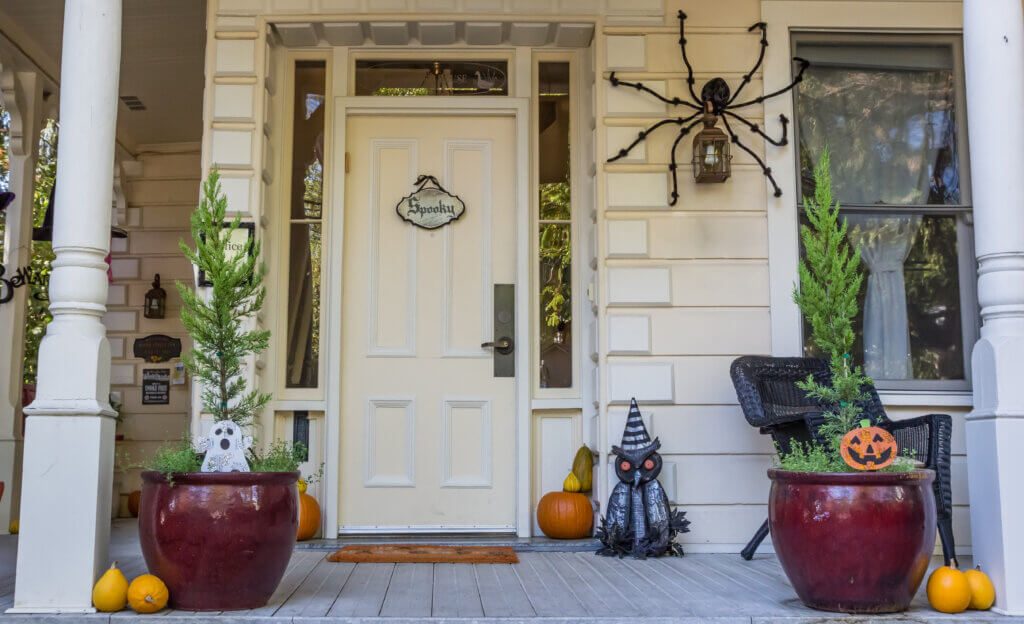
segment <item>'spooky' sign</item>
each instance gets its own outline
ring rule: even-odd
[[[417,189],[412,193],[401,200],[396,207],[396,211],[402,219],[424,229],[437,229],[461,217],[466,208],[464,202],[458,197],[450,193],[442,187],[434,176],[422,175],[416,181]],[[434,186],[426,186],[431,182]]]

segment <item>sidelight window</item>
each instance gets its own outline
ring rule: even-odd
[[[538,91],[537,98],[539,227],[538,261],[539,269],[539,388],[569,388],[573,385],[572,212],[570,168],[570,131],[571,125],[570,62],[539,62],[538,67]]]
[[[287,388],[316,388],[319,384],[321,328],[321,277],[323,241],[323,193],[326,65],[324,61],[299,60],[295,63],[292,111],[292,135],[289,218],[286,381]]]

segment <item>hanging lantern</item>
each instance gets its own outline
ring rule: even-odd
[[[731,159],[729,137],[725,132],[715,126],[716,116],[707,110],[703,119],[704,128],[693,139],[693,168],[696,183],[717,182],[723,182],[731,176]]]
[[[145,300],[145,305],[144,314],[145,318],[160,319],[165,318],[166,295],[165,291],[160,285],[160,277],[157,273],[152,284],[153,288],[146,293]]]

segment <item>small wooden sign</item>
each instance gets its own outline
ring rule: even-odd
[[[157,334],[134,340],[133,353],[135,357],[144,359],[153,363],[166,362],[181,356],[182,344],[180,339],[165,335]]]
[[[416,181],[417,189],[411,194],[403,198],[396,207],[396,211],[402,219],[419,227],[430,230],[439,228],[459,218],[464,214],[466,207],[461,199],[445,190],[433,176],[421,175]]]
[[[896,459],[898,450],[895,440],[891,433],[882,428],[869,426],[852,430],[844,436],[840,446],[840,453],[845,463],[855,469],[860,470],[877,470],[890,465]]]
[[[154,369],[143,369],[142,405],[165,405],[169,404],[170,379],[170,369],[164,368],[158,368]]]

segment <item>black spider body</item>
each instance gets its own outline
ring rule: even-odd
[[[712,112],[724,110],[728,104],[730,95],[730,90],[726,81],[719,76],[708,81],[703,87],[701,91],[701,102],[705,104],[710,103],[712,106]]]
[[[780,139],[774,139],[760,129],[758,125],[742,117],[735,110],[759,103],[791,90],[802,81],[804,73],[810,64],[804,59],[793,57],[800,66],[797,74],[791,83],[782,89],[746,101],[736,102],[737,98],[761,66],[768,43],[766,36],[766,23],[757,22],[749,28],[750,33],[759,29],[761,36],[759,56],[752,69],[744,75],[739,86],[732,92],[725,80],[719,77],[714,78],[705,83],[698,98],[694,86],[693,69],[686,54],[685,13],[679,10],[680,36],[679,41],[683,62],[687,70],[687,86],[690,96],[689,100],[677,97],[667,98],[639,82],[629,82],[618,79],[613,71],[608,78],[613,86],[631,87],[649,94],[661,101],[672,106],[683,106],[695,111],[689,116],[664,119],[641,131],[633,142],[606,162],[613,162],[626,156],[636,145],[645,140],[650,133],[665,125],[675,125],[680,127],[676,138],[672,145],[669,169],[672,175],[673,185],[669,201],[669,206],[674,206],[678,199],[676,149],[683,138],[709,115],[716,124],[720,119],[732,143],[749,154],[758,164],[773,187],[775,197],[780,197],[782,192],[762,158],[742,142],[729,124],[730,119],[740,123],[772,145],[783,146],[788,143],[787,130],[789,121],[785,115],[778,115],[783,128]]]
[[[603,544],[597,554],[622,557],[628,554],[637,558],[655,557],[666,554],[683,555],[682,547],[673,540],[678,533],[688,531],[689,521],[685,519],[685,512],[672,510],[666,493],[657,479],[663,467],[661,456],[656,451],[661,447],[658,440],[650,440],[635,401],[633,399],[621,446],[613,446],[612,451],[616,456],[616,474],[620,481],[611,492],[606,513],[596,534]]]

